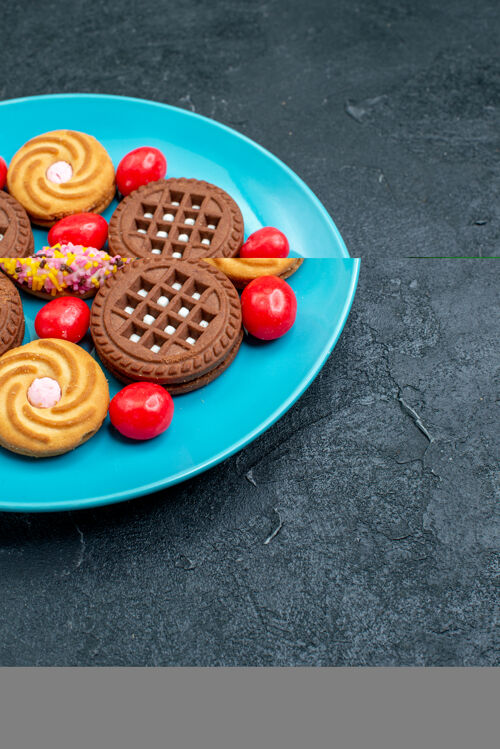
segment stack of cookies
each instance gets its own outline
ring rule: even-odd
[[[240,300],[235,288],[223,273],[201,261],[167,259],[135,259],[107,281],[99,291],[92,306],[91,319],[91,330],[98,354],[105,367],[123,382],[148,381],[165,385],[172,394],[185,393],[206,385],[220,375],[234,360],[242,340],[242,324]]]

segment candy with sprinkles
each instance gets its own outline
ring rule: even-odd
[[[0,266],[7,275],[26,291],[43,298],[51,298],[70,295],[91,298],[107,278],[115,274],[127,263],[129,259],[110,255],[103,250],[66,243],[44,248],[36,254],[25,258],[0,258]]]

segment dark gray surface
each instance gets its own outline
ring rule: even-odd
[[[499,125],[498,4],[369,2],[139,3],[127,7],[113,0],[93,16],[82,3],[11,3],[2,9],[2,68],[0,98],[72,90],[137,95],[191,108],[231,125],[270,148],[308,181],[333,215],[352,253],[363,256],[360,286],[342,338],[316,382],[284,418],[251,446],[215,469],[172,490],[99,511],[46,516],[0,515],[0,664],[219,665],[498,665],[494,585],[498,580],[498,532],[493,521],[498,499],[498,296],[500,265],[494,260],[404,260],[404,255],[498,255],[499,221]],[[76,40],[67,30],[79,28]]]

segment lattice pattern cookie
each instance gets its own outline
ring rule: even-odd
[[[20,345],[23,339],[25,325],[22,304],[19,294],[17,290],[9,279],[0,274],[0,356],[12,348]]]
[[[239,208],[233,199],[223,190],[209,183],[192,179],[167,179],[150,183],[133,192],[120,203],[110,220],[109,231],[109,246],[112,253],[130,257],[172,257],[178,259],[210,257],[233,257],[237,255],[242,244],[244,236],[243,219]]]
[[[11,196],[2,190],[0,190],[0,257],[25,257],[31,255],[34,250],[34,240],[32,231],[30,221],[26,212],[20,203]]]
[[[91,316],[91,330],[98,354],[106,367],[122,381],[151,381],[166,385],[170,392],[179,393],[196,389],[218,376],[235,357],[242,338],[241,308],[238,294],[225,275],[201,261],[167,259],[134,260],[105,282],[94,300]]]

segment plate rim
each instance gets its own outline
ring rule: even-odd
[[[241,450],[266,431],[282,416],[289,410],[316,378],[333,350],[346,323],[354,298],[358,282],[361,262],[360,258],[351,258],[339,231],[330,215],[319,199],[304,181],[295,172],[276,156],[259,144],[234,129],[206,116],[178,107],[147,99],[107,94],[79,93],[61,93],[30,96],[0,101],[0,107],[12,104],[59,99],[94,99],[98,98],[133,102],[175,111],[189,117],[204,121],[244,141],[277,164],[311,199],[329,225],[343,254],[341,258],[325,258],[334,261],[352,261],[354,270],[350,274],[350,281],[342,311],[324,346],[312,364],[308,373],[282,403],[262,422],[254,429],[228,448],[194,466],[181,470],[169,478],[147,483],[133,489],[104,494],[88,498],[52,500],[51,505],[43,506],[30,502],[23,502],[21,507],[18,500],[8,500],[0,499],[0,512],[19,512],[44,513],[81,510],[107,506],[157,492],[185,481],[217,465]]]
[[[60,93],[36,95],[10,99],[0,101],[0,107],[8,105],[36,101],[59,99],[92,99],[96,98],[107,99],[144,104],[180,113],[192,119],[201,120],[226,132],[232,136],[235,136],[251,146],[258,149],[263,155],[270,159],[286,172],[301,189],[305,188],[310,198],[326,219],[334,235],[345,258],[351,257],[343,239],[334,221],[323,204],[312,190],[302,178],[284,162],[263,146],[237,130],[214,119],[201,114],[172,105],[148,99],[111,94],[93,93]]]

